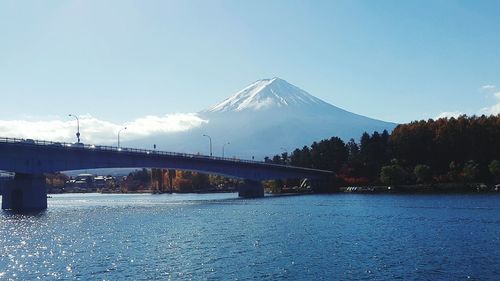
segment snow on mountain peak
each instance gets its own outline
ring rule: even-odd
[[[316,105],[325,104],[323,101],[313,96],[301,89],[293,85],[282,79],[276,77],[271,79],[265,79],[259,80],[251,84],[231,97],[207,110],[207,112],[226,112],[233,111],[256,110],[260,110],[278,107],[279,108]]]

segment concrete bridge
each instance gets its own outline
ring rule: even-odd
[[[246,183],[239,188],[239,197],[260,197],[264,195],[263,187],[259,181],[275,179],[299,179],[306,178],[319,181],[327,181],[335,176],[329,171],[273,164],[263,162],[180,153],[140,149],[93,145],[85,145],[81,143],[72,143],[54,142],[26,139],[0,138],[0,170],[15,172],[15,178],[2,192],[2,209],[31,210],[47,209],[47,196],[44,173],[51,173],[72,170],[106,168],[161,168],[191,171],[220,175],[233,178],[244,179]]]

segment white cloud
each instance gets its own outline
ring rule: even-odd
[[[144,136],[166,133],[185,131],[190,129],[196,127],[200,126],[205,123],[208,123],[208,121],[200,118],[197,114],[193,113],[189,113],[185,114],[177,113],[179,114],[171,114],[159,117],[160,116],[148,116],[137,119],[127,124],[127,134],[139,137]]]
[[[493,90],[497,87],[494,85],[484,85],[480,88],[483,90],[489,91],[492,90]]]
[[[494,104],[490,106],[481,109],[475,114],[480,115],[485,115],[487,116],[492,115],[496,115],[500,114],[500,92],[496,91],[496,89],[497,89],[495,85],[485,85],[481,87],[481,90],[486,91],[488,99],[492,97],[495,99]],[[464,113],[457,111],[450,111],[446,112],[443,112],[436,116],[436,119],[443,118],[457,117],[463,114],[465,114]]]
[[[500,102],[496,104],[489,107],[484,108],[481,110],[481,114],[488,115],[496,115],[500,114]]]
[[[185,131],[200,126],[208,121],[200,118],[196,113],[188,113],[186,114],[170,114],[162,116],[148,116],[136,119],[124,125],[110,122],[98,119],[89,115],[83,115],[79,117],[80,121],[80,128],[82,143],[106,144],[116,142],[117,131],[127,125],[127,140],[130,140],[158,134]],[[34,139],[67,142],[72,142],[76,141],[76,120],[71,120],[63,121],[59,120],[39,121],[13,120],[0,120],[0,136],[5,137],[29,138]]]
[[[450,112],[442,112],[434,118],[436,119],[445,118],[449,118],[453,117],[455,118],[459,117],[459,116],[464,114],[464,113],[457,111],[454,111]]]
[[[500,92],[495,92],[497,93],[493,93],[493,96],[496,100],[496,104],[492,105],[493,106],[483,108],[480,112],[481,114],[490,115],[496,115],[500,114]]]

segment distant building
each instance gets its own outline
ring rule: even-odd
[[[65,189],[66,192],[89,192],[96,191],[96,189],[94,185],[94,175],[92,174],[80,174],[75,177],[75,178],[70,180],[66,182]]]
[[[97,189],[101,189],[106,187],[106,177],[104,176],[97,176],[93,178],[94,186]]]

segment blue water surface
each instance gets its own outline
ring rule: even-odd
[[[500,272],[500,196],[491,194],[429,195],[365,195],[345,194],[269,197],[258,199],[238,199],[236,194],[198,194],[130,195],[62,194],[49,199],[49,210],[35,214],[14,214],[6,211],[0,212],[0,280],[219,280],[499,280]]]

